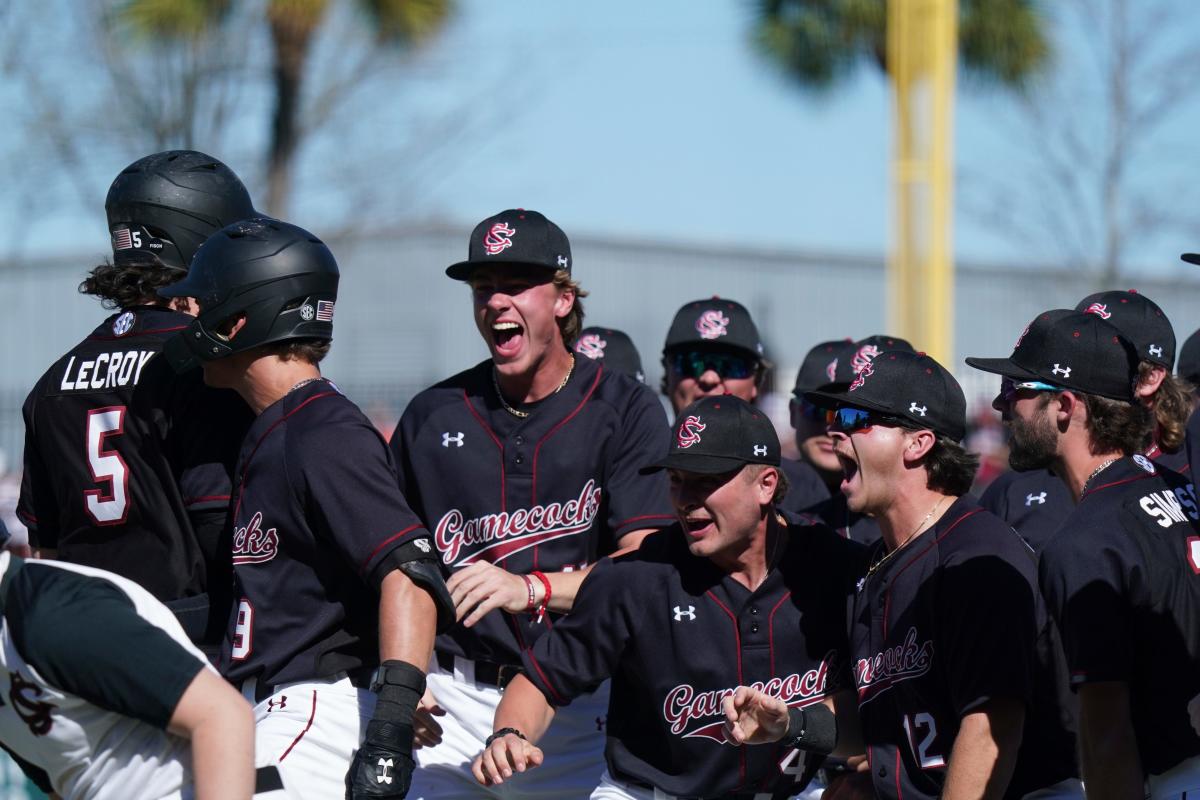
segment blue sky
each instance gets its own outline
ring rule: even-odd
[[[462,0],[457,18],[436,42],[394,71],[380,70],[304,148],[292,219],[319,232],[356,218],[369,219],[371,228],[435,218],[468,227],[499,209],[516,205],[540,209],[571,231],[685,243],[878,255],[885,252],[889,236],[890,99],[885,78],[866,68],[832,92],[818,95],[796,89],[753,51],[750,34],[753,3],[615,0],[601,5],[532,0],[516,4]],[[955,243],[960,260],[1018,265],[1060,263],[1072,256],[1053,233],[1036,236],[1002,233],[965,211],[977,187],[1008,180],[1001,204],[1033,211],[1041,199],[1022,177],[1041,168],[1031,155],[1030,130],[1005,94],[960,82],[956,147],[961,172]],[[106,240],[100,206],[104,185],[143,145],[108,149],[94,164],[99,195],[93,208],[66,201],[33,224],[9,217],[2,223],[30,254],[91,250]],[[1103,136],[1086,125],[1103,84],[1087,58],[1096,33],[1069,20],[1058,32],[1061,69],[1084,76],[1059,111],[1063,120],[1082,120],[1086,137]],[[1190,135],[1199,116],[1194,101],[1171,111],[1172,118],[1136,165],[1134,177],[1184,174],[1196,155]],[[249,113],[231,124],[231,139],[210,148],[252,180],[262,145],[264,115]],[[1128,261],[1138,269],[1178,271],[1175,259],[1189,237],[1175,232],[1135,242]],[[62,85],[65,105],[83,102],[94,88],[81,76]],[[1191,14],[1175,38],[1200,38],[1200,15]],[[318,72],[344,45],[327,40],[319,51]],[[1164,179],[1163,192],[1177,192],[1184,212],[1196,198]],[[338,190],[357,182],[375,182],[368,196]],[[262,108],[261,88],[251,87],[245,109]],[[1188,0],[1165,0],[1181,9]]]

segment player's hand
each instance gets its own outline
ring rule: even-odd
[[[452,574],[446,583],[455,604],[457,618],[466,627],[471,627],[486,614],[498,608],[513,613],[524,612],[528,605],[528,592],[526,584],[522,577],[485,562],[477,562]]]
[[[779,741],[786,734],[789,722],[789,712],[787,704],[782,700],[746,686],[742,686],[724,700],[723,707],[725,718],[724,728],[726,739],[735,744],[759,744]]]
[[[346,776],[346,800],[366,800],[376,798],[391,798],[402,800],[407,794],[415,764],[412,757],[413,727],[397,722],[373,719],[368,723],[366,735],[362,744],[356,752]]]
[[[1187,708],[1189,715],[1191,724],[1194,730],[1200,735],[1200,695],[1196,695],[1188,704]]]
[[[413,720],[414,726],[414,748],[431,747],[441,744],[443,729],[434,717],[446,716],[446,712],[437,702],[433,695],[431,690],[427,688],[415,711]]]
[[[543,761],[543,752],[535,745],[511,733],[494,740],[475,760],[472,765],[472,772],[479,783],[484,786],[500,785],[515,772],[523,772],[541,765]]]

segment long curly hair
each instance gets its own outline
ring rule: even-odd
[[[1193,387],[1187,380],[1167,372],[1165,378],[1154,395],[1153,411],[1155,419],[1154,436],[1163,451],[1174,452],[1184,445],[1187,422],[1192,412],[1192,397]],[[1147,361],[1142,361],[1139,366],[1139,381],[1144,381],[1156,365]]]
[[[153,260],[140,261],[128,264],[115,265],[106,259],[103,263],[93,268],[78,287],[78,292],[99,297],[104,308],[113,309],[160,303],[157,290],[180,280],[185,273],[177,269],[165,267]]]

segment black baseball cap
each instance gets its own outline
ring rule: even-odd
[[[602,361],[607,368],[633,377],[640,382],[644,382],[644,374],[639,353],[629,336],[621,330],[592,326],[582,330],[573,348],[576,354],[595,360]]]
[[[1176,340],[1172,325],[1160,307],[1148,298],[1133,290],[1100,292],[1087,296],[1076,305],[1074,310],[1097,315],[1113,324],[1134,346],[1140,358],[1165,367],[1169,371],[1173,369],[1175,360]]]
[[[876,334],[864,338],[856,342],[856,349],[848,362],[846,371],[841,373],[839,383],[850,383],[858,373],[877,356],[883,352],[894,351],[913,353],[917,352],[913,346],[906,340],[902,338],[885,334]]]
[[[797,374],[792,395],[801,400],[805,393],[833,384],[842,383],[849,383],[852,377],[847,375],[851,358],[857,350],[857,344],[851,339],[847,338],[840,340],[833,340],[820,343],[813,347],[806,355]]]
[[[952,374],[931,357],[923,353],[893,350],[881,353],[868,362],[847,387],[806,393],[805,398],[816,405],[826,407],[852,407],[873,411],[902,420],[920,429],[929,429],[956,442],[966,435],[966,405],[964,393]]]
[[[1200,382],[1200,329],[1190,335],[1185,341],[1180,349],[1176,373],[1181,377],[1193,383]]]
[[[569,242],[564,232],[538,211],[510,208],[480,222],[472,232],[469,243],[468,260],[446,267],[446,275],[457,280],[468,280],[475,269],[492,264],[530,265],[551,270],[551,274],[559,269],[571,270],[572,262]]]
[[[687,303],[677,311],[669,330],[664,348],[665,352],[692,346],[717,347],[729,348],[749,352],[756,359],[760,359],[765,352],[756,326],[746,308],[738,302],[714,296],[708,299],[698,300]]]
[[[703,397],[682,410],[674,423],[670,449],[665,458],[640,470],[644,474],[668,468],[707,474],[718,474],[732,471],[746,464],[780,465],[780,443],[774,427],[765,414],[749,403],[733,395]]]
[[[1001,375],[1017,381],[1039,381],[1066,389],[1128,402],[1133,400],[1139,360],[1134,347],[1115,326],[1096,314],[1066,310],[1054,310],[1038,315],[1019,337],[1010,358],[967,358],[965,363],[977,369]]]

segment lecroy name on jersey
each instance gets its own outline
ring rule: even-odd
[[[60,386],[61,391],[91,391],[137,385],[144,367],[158,351],[152,350],[119,350],[111,352],[103,352],[90,359],[82,359],[77,362],[75,354],[70,356],[62,375]]]

